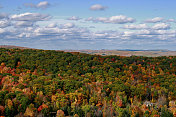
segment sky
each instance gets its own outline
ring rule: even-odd
[[[0,45],[11,45],[42,49],[56,50],[75,49],[73,50],[88,49],[96,50],[107,49],[111,50],[114,49],[121,49],[144,50],[166,49],[176,51],[176,13],[175,0],[50,0],[46,1],[40,0],[0,0]]]

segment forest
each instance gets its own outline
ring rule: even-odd
[[[10,49],[0,48],[0,116],[11,117],[33,117],[41,115],[41,116],[54,117],[63,117],[67,116],[74,117],[176,117],[176,56],[149,57],[135,56],[126,57],[124,56],[105,56],[84,54],[84,53],[48,50],[26,49]]]

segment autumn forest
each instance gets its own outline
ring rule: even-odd
[[[162,57],[152,57],[132,56],[128,57],[120,56],[108,56],[92,55],[75,52],[68,52],[49,50],[25,49],[9,49],[1,48],[0,51],[0,115],[8,117],[33,117],[37,116],[60,117],[68,116],[73,117],[172,117],[176,116],[176,56]]]

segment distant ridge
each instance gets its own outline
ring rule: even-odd
[[[23,47],[19,46],[9,45],[0,45],[0,48],[13,49],[17,48],[20,49],[35,49],[33,48]]]
[[[73,53],[78,53],[76,52],[89,54],[96,55],[101,55],[103,56],[108,55],[123,56],[141,56],[152,57],[167,56],[176,56],[176,51],[173,51],[161,49],[155,50],[135,50],[129,49],[119,50],[121,49],[115,50],[108,50],[104,49],[100,50],[91,50],[87,49],[83,50],[73,50],[69,49],[71,50],[55,50],[57,51],[61,51]],[[35,51],[35,48],[22,47],[18,46],[10,45],[0,45],[0,48],[13,49],[17,48],[20,49],[34,49]]]
[[[122,49],[117,49],[117,51],[156,51],[165,52],[169,52],[171,50],[163,49],[159,49],[147,50],[138,50],[128,49],[124,49],[120,50]]]

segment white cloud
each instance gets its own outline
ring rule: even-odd
[[[133,24],[129,25],[125,25],[121,28],[127,29],[136,30],[140,29],[138,30],[143,29],[148,29],[149,28],[146,24],[142,24],[134,25],[136,24]]]
[[[150,43],[150,41],[154,41],[158,42],[162,40],[167,40],[167,41],[171,40],[175,40],[176,35],[176,31],[174,30],[170,31],[164,30],[154,30],[148,29],[150,30],[141,30],[133,32],[134,31],[126,31],[122,34],[124,35],[121,35],[121,39],[127,39],[132,41],[133,40],[139,39],[145,41],[147,44],[148,40]]]
[[[135,24],[125,25],[121,28],[125,29],[136,30],[142,30],[146,29],[151,30],[165,30],[170,29],[170,25],[168,24],[163,23],[160,23],[156,24],[152,26],[148,26],[145,24]]]
[[[57,28],[45,28],[39,27],[35,29],[34,32],[36,36],[41,36],[46,35],[51,36],[55,36],[59,34],[59,29]]]
[[[151,23],[155,23],[163,21],[163,18],[159,17],[154,17],[156,18],[148,19],[144,22]]]
[[[16,21],[14,24],[15,27],[30,27],[34,25],[34,22],[24,21]]]
[[[57,23],[49,23],[51,24],[47,25],[47,28],[53,28],[57,27]]]
[[[16,35],[20,38],[29,38],[33,36],[31,34],[33,33],[21,33],[18,35]]]
[[[46,28],[39,27],[37,28],[33,31],[35,36],[37,37],[35,38],[40,38],[48,40],[53,39],[58,39],[63,40],[67,39],[70,40],[74,40],[74,39],[76,40],[88,38],[90,35],[90,33],[88,32],[89,31],[83,28],[73,27],[73,24],[69,23],[71,24],[67,23],[67,24],[63,24],[64,27],[58,27],[52,28],[44,27]]]
[[[39,2],[41,3],[37,4],[37,8],[46,8],[50,6],[50,4],[46,1],[42,1],[44,2]]]
[[[37,4],[29,3],[27,3],[23,4],[27,7],[36,8],[40,8],[45,9],[49,7],[50,5],[47,1],[43,1]]]
[[[66,20],[75,20],[76,21],[82,19],[76,16],[71,16],[73,17],[70,17]]]
[[[63,28],[71,28],[75,27],[75,24],[73,23],[67,23],[63,25]]]
[[[4,29],[0,28],[0,34],[2,34],[6,31]]]
[[[86,28],[80,27],[73,23],[60,24],[52,23],[50,23],[49,25],[47,19],[48,20],[50,16],[37,13],[25,13],[21,14],[17,14],[11,15],[9,19],[4,19],[1,21],[0,19],[0,39],[3,40],[13,39],[20,40],[24,40],[28,42],[27,40],[32,40],[39,43],[43,41],[44,40],[50,41],[55,44],[60,44],[60,42],[64,42],[61,45],[65,43],[69,43],[70,42],[75,48],[74,42],[78,42],[78,46],[81,43],[85,43],[85,45],[89,45],[91,43],[98,43],[95,47],[96,49],[96,46],[104,44],[104,45],[108,44],[113,45],[113,47],[117,45],[118,46],[122,46],[118,43],[124,43],[124,46],[126,43],[130,43],[129,45],[135,44],[140,42],[143,41],[144,43],[148,43],[152,41],[157,41],[155,42],[163,41],[161,42],[175,40],[176,36],[176,32],[175,30],[171,30],[169,24],[163,23],[153,24],[153,26],[148,24],[149,25],[143,24],[134,24],[124,25],[123,28],[125,28],[121,31],[115,30],[114,31],[108,30],[103,31],[99,32],[89,30],[90,28],[94,28],[95,27],[90,27]],[[107,23],[118,23],[116,24],[130,23],[135,22],[135,19],[125,16],[119,15],[121,16],[103,17],[96,18],[90,17],[86,20],[89,21]],[[38,21],[42,21],[42,23],[37,23],[39,25],[36,25],[37,20]],[[126,29],[132,29],[129,31],[123,31]],[[6,28],[9,24],[10,22],[10,27]],[[48,24],[48,25],[46,26],[42,24],[46,24],[44,23]],[[94,25],[97,27],[98,24]],[[105,24],[103,25],[110,26],[106,24]],[[166,30],[166,29],[170,29],[170,30]],[[112,24],[109,25],[112,26]]]
[[[129,42],[136,42],[136,44],[140,40],[147,42],[153,41],[153,40],[157,41],[164,40],[171,40],[175,38],[176,36],[176,31],[174,30],[153,30],[149,29],[134,31],[110,31],[110,30],[98,32],[93,32],[91,31],[87,28],[81,28],[72,23],[68,23],[64,24],[57,25],[53,24],[49,24],[48,26],[44,27],[43,27],[39,25],[31,27],[24,27],[14,28],[7,30],[0,28],[0,37],[3,39],[29,39],[44,40],[49,40],[47,41],[54,39],[54,41],[58,40],[65,40],[76,41],[79,43],[83,42],[88,43],[97,43],[95,42],[101,43],[102,40],[104,44],[109,42],[114,43],[120,42],[118,43],[120,43],[124,41]]]
[[[85,20],[88,21],[98,22],[107,23],[113,23],[118,24],[131,23],[135,22],[135,18],[134,20],[133,18],[122,15],[118,15],[120,16],[113,16],[108,18],[104,17],[100,17],[96,18],[90,17],[87,19]]]
[[[85,21],[92,21],[96,20],[92,17],[88,17],[90,18],[85,19]]]
[[[0,20],[0,28],[4,28],[10,26],[11,25],[10,21],[4,20]]]
[[[168,19],[167,22],[176,22],[175,19]]]
[[[93,35],[97,38],[104,38],[108,36],[108,33],[96,33]]]
[[[165,30],[170,29],[170,25],[168,24],[162,23],[158,23],[160,24],[155,24],[152,28],[156,30]]]
[[[99,4],[94,4],[96,5],[92,5],[90,8],[90,10],[96,11],[99,10],[104,10],[108,7],[104,6],[103,6]]]
[[[18,14],[13,15],[10,17],[12,20],[21,21],[32,21],[30,22],[35,21],[42,21],[50,19],[50,16],[48,15],[46,15],[38,13],[31,13],[27,12],[27,13],[20,14],[16,15]]]

